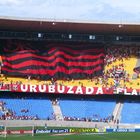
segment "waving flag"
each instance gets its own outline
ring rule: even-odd
[[[80,79],[89,77],[98,76],[102,74],[104,62],[104,51],[103,47],[97,47],[90,45],[78,45],[52,44],[47,46],[42,49],[38,48],[33,49],[35,48],[21,49],[17,49],[15,48],[16,51],[8,51],[9,47],[5,48],[5,52],[3,56],[2,57],[4,66],[2,68],[2,73],[12,76],[24,76],[39,77],[46,80],[52,78],[60,79],[67,78]],[[18,48],[19,48],[19,44],[18,43]]]

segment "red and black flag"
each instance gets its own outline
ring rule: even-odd
[[[90,45],[76,45],[56,44],[52,44],[44,47],[40,49],[39,47],[34,49],[34,47],[31,47],[27,49],[22,49],[22,47],[21,46],[19,50],[15,48],[16,51],[8,51],[9,47],[5,48],[6,51],[2,57],[3,61],[2,73],[11,76],[24,76],[39,77],[42,79],[47,79],[45,80],[52,78],[52,77],[58,79],[70,78],[75,79],[85,79],[83,78],[98,76],[102,74],[104,65],[104,48],[102,47],[97,47]]]

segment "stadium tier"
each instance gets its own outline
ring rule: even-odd
[[[109,101],[111,100],[106,101],[100,100],[96,100],[82,99],[83,98],[75,100],[65,99],[60,99],[59,102],[57,100],[57,105],[59,105],[62,112],[63,117],[65,121],[85,121],[104,122],[111,122],[112,120],[113,111],[115,107],[116,103],[115,101]],[[1,119],[12,120],[38,120],[42,119],[49,120],[54,120],[56,119],[54,107],[52,106],[56,106],[56,102],[54,100],[51,104],[51,101],[47,99],[27,99],[21,98],[23,99],[1,99],[0,106]]]

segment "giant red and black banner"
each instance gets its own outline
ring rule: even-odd
[[[16,42],[14,45],[10,44],[9,46],[5,46],[3,51],[4,51],[2,58],[3,62],[2,73],[6,75],[12,76],[16,76],[25,77],[30,76],[33,78],[38,78],[46,80],[49,79],[53,78],[58,79],[68,78],[73,79],[82,79],[102,75],[103,70],[104,66],[104,48],[99,46],[97,47],[90,45],[78,45],[56,44],[50,44],[46,46],[42,47],[41,46],[36,48],[32,45],[30,46],[25,43],[21,44]]]

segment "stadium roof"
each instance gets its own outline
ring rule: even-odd
[[[109,23],[99,22],[101,23],[87,21],[83,21],[57,20],[38,19],[21,18],[7,17],[0,17],[0,30],[20,31],[28,31],[47,32],[56,32],[75,33],[91,34],[95,33],[98,34],[102,33],[109,34],[127,34],[136,35],[140,35],[140,24],[130,23]]]

